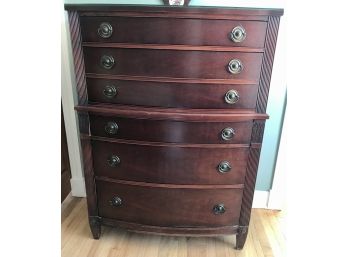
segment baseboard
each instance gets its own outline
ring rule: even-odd
[[[270,191],[264,191],[256,190],[254,194],[253,205],[252,203],[252,208],[268,208],[269,192]]]
[[[83,178],[72,178],[71,180],[70,178],[71,190],[71,195],[77,197],[85,197],[86,195],[85,183]]]

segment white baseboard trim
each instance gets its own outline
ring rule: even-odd
[[[268,208],[269,192],[270,191],[263,191],[257,190],[254,192],[253,205],[252,203],[252,208]]]
[[[270,191],[268,203],[268,207],[269,209],[278,210],[284,210],[286,209],[285,202],[284,189],[278,190],[273,190],[271,189]]]
[[[86,193],[85,184],[84,178],[72,178],[71,180],[70,178],[71,190],[71,195],[75,197],[86,197]]]

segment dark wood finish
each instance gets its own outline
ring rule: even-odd
[[[259,148],[257,143],[249,144],[200,144],[176,143],[154,142],[145,141],[129,140],[120,139],[95,136],[91,136],[86,134],[80,134],[81,138],[88,138],[92,140],[96,140],[100,141],[113,143],[130,144],[146,146],[150,146],[177,147],[201,148],[218,149],[222,149],[227,148],[231,149],[236,148],[247,148],[255,146],[254,148]]]
[[[112,42],[125,43],[148,44],[192,45],[217,46],[241,46],[257,48],[263,48],[264,44],[267,22],[262,22],[240,21],[232,20],[228,21],[224,20],[212,20],[184,19],[152,18],[132,17],[107,17],[81,17],[81,28],[82,38],[84,42]],[[243,42],[237,43],[233,42],[230,38],[230,33],[235,26],[243,26],[247,33],[247,37]],[[97,31],[101,23],[108,22],[113,28],[113,32],[110,38],[103,38],[98,35]]]
[[[240,15],[234,14],[236,15],[216,14],[207,14],[203,15],[198,13],[178,13],[176,14],[168,12],[143,12],[141,13],[133,11],[133,12],[102,11],[98,12],[92,11],[84,11],[80,13],[80,17],[91,17],[95,16],[100,17],[136,17],[159,18],[165,17],[169,19],[173,18],[178,19],[185,19],[189,18],[209,20],[229,20],[252,21],[268,21],[268,16],[254,16]]]
[[[217,150],[209,148],[166,146],[155,146],[105,142],[93,140],[92,144],[94,160],[93,161],[96,176],[101,176],[124,180],[128,180],[159,183],[182,184],[223,184],[228,185],[239,184],[243,184],[249,148],[226,148]],[[231,171],[224,173],[218,172],[218,166],[221,161],[228,161],[232,167]],[[115,167],[110,166],[107,161],[111,155],[117,155],[121,161],[119,165]]]
[[[64,200],[70,192],[71,190],[70,180],[71,178],[71,173],[69,157],[67,142],[65,126],[63,111],[61,107],[61,202],[65,201]]]
[[[263,53],[265,49],[261,48],[257,48],[232,46],[207,46],[185,45],[177,45],[171,44],[173,45],[163,44],[145,44],[115,43],[110,43],[86,42],[81,45],[86,47],[109,48],[115,48],[138,49],[146,49],[169,50],[192,51],[204,51],[227,52],[238,52],[259,53]]]
[[[284,10],[277,9],[190,7],[95,5],[64,5],[69,12],[77,87],[79,120],[88,202],[89,221],[94,238],[99,238],[101,224],[117,226],[139,232],[158,233],[178,235],[217,235],[229,233],[237,233],[237,250],[243,247],[247,236],[258,165],[265,122],[267,118],[266,109],[279,21]],[[216,160],[228,155],[236,166],[236,173],[218,174],[216,170]],[[247,29],[247,39],[242,43],[234,43],[228,39],[229,32],[235,24],[241,25]],[[111,22],[115,30],[111,38],[101,40],[96,35],[96,28],[101,21]],[[223,99],[226,90],[231,87],[237,89],[242,97],[237,105],[225,106]],[[228,62],[234,58],[240,59],[245,67],[241,74],[233,75],[227,71]],[[104,99],[102,92],[105,83],[115,83],[119,94],[112,100]],[[103,162],[110,151],[121,156],[121,165],[112,170]],[[111,54],[117,62],[110,71],[100,67],[100,57],[104,54]],[[104,124],[111,119],[118,123],[119,129],[115,137],[106,136]],[[237,130],[235,138],[228,142],[219,138],[224,127],[232,127]],[[213,215],[212,206],[224,202],[227,210],[223,215]],[[110,207],[109,202],[114,195],[122,196],[123,202],[120,207]],[[81,16],[83,26],[83,45],[81,38],[79,20]],[[87,93],[86,76],[88,85],[88,98]]]
[[[238,225],[233,226],[211,227],[174,227],[152,226],[127,222],[106,218],[101,218],[101,224],[109,226],[113,226],[124,229],[134,232],[148,234],[162,235],[181,236],[197,237],[198,236],[218,236],[223,235],[234,234],[238,232]]]
[[[89,218],[89,222],[93,238],[98,239],[101,233],[101,225],[99,221],[99,217],[97,203],[96,187],[94,177],[92,158],[92,152],[90,140],[86,138],[81,139],[81,147],[85,180],[88,209]],[[76,80],[76,87],[78,98],[78,103],[81,105],[85,105],[88,103],[86,82],[85,77],[84,63],[82,51],[79,18],[79,14],[75,11],[69,11],[69,20],[71,36],[74,65]],[[81,112],[83,113],[79,113],[79,127],[81,133],[88,133],[89,129],[89,121],[87,113]]]
[[[86,68],[86,72],[90,73],[105,74],[110,74],[136,76],[170,77],[189,78],[205,78],[209,79],[216,78],[233,80],[234,79],[245,80],[252,84],[257,84],[259,79],[262,59],[262,53],[221,52],[193,51],[160,50],[152,49],[129,49],[107,48],[84,47],[84,55]],[[238,74],[233,74],[229,73],[227,66],[232,59],[240,59],[245,68]],[[115,65],[110,69],[104,69],[100,63],[100,60],[103,55],[112,56],[115,61]]]
[[[104,74],[86,73],[86,77],[91,78],[112,79],[127,80],[144,82],[145,81],[168,83],[172,82],[175,83],[190,83],[211,84],[226,84],[230,85],[235,84],[242,84],[240,85],[249,84],[253,84],[248,81],[249,80],[237,79],[206,79],[194,78],[196,79],[188,78],[179,78],[159,77],[137,76],[129,76],[109,74]]]
[[[277,39],[280,17],[274,17],[270,16],[269,19],[266,38],[265,45],[265,52],[263,58],[262,68],[260,78],[260,83],[256,106],[256,111],[260,113],[264,113],[266,112],[268,96],[270,86],[274,57]]]
[[[212,226],[210,227],[233,225],[238,225],[239,216],[242,193],[242,189],[175,189],[171,188],[134,186],[102,181],[97,180],[98,196],[98,204],[101,216],[122,221],[155,226],[188,226],[192,227],[199,226]],[[225,204],[226,209],[225,213],[216,215],[213,211],[214,206],[221,203]],[[111,206],[109,202],[115,196],[122,198],[122,206]]]
[[[229,110],[223,109],[213,110],[215,109],[190,109],[190,113],[185,109],[167,108],[140,107],[134,106],[117,105],[103,104],[95,104],[87,106],[78,106],[74,108],[81,112],[86,112],[106,116],[113,116],[133,118],[143,119],[164,120],[184,121],[199,122],[238,122],[249,121],[255,119],[268,119],[268,114],[256,113],[253,110],[237,109],[233,112]]]
[[[77,12],[69,12],[69,19],[70,29],[71,35],[70,33],[72,44],[72,49],[74,65],[75,73],[76,85],[76,89],[78,97],[78,102],[81,106],[87,104],[87,90],[85,78],[85,71],[83,53],[81,45],[82,41],[80,31],[79,16]]]
[[[177,18],[182,17],[212,19],[250,20],[263,20],[267,21],[268,16],[282,16],[285,10],[274,8],[249,8],[227,7],[221,7],[217,8],[211,7],[185,7],[187,8],[168,6],[157,6],[135,5],[98,4],[65,4],[65,9],[71,11],[78,11],[81,16],[108,16],[112,15],[117,16],[146,17],[156,16],[172,18],[171,17]]]
[[[226,108],[237,109],[239,108],[254,109],[258,90],[258,85],[246,85],[202,84],[178,83],[166,83],[125,80],[95,79],[87,78],[89,102],[105,103],[128,104],[135,105],[164,107],[185,108]],[[229,104],[225,102],[225,93],[232,89],[237,90],[239,94],[240,98],[238,102],[234,104]],[[105,87],[112,85],[117,89],[117,95],[111,98],[103,94]]]
[[[247,170],[245,180],[245,187],[243,191],[243,197],[241,211],[240,216],[239,225],[244,227],[245,229],[241,230],[237,235],[236,240],[236,249],[242,249],[246,241],[249,223],[254,193],[256,180],[259,161],[260,154],[261,150],[260,148],[250,148],[249,155],[247,163]],[[258,121],[253,124],[251,143],[262,143],[265,121]]]
[[[90,124],[91,134],[96,136],[109,137],[132,140],[161,142],[178,143],[201,143],[205,144],[214,143],[228,144],[237,143],[248,143],[250,140],[252,125],[252,121],[246,122],[216,122],[207,124],[204,122],[186,122],[163,120],[129,119],[130,118],[111,117],[90,115]],[[221,135],[222,129],[230,127],[235,130],[235,136],[230,140],[222,140]],[[117,133],[113,135],[106,133],[105,128],[108,122],[116,122],[118,129]]]
[[[118,184],[122,184],[130,186],[137,186],[153,188],[157,188],[176,189],[243,189],[244,185],[242,184],[226,185],[205,185],[199,184],[201,185],[193,184],[163,184],[143,182],[124,180],[119,180],[106,177],[101,177],[95,176],[96,180],[107,182],[115,183]]]
[[[265,51],[263,59],[262,70],[260,78],[260,83],[258,97],[256,105],[256,111],[260,113],[265,113],[266,111],[268,95],[270,86],[273,63],[280,19],[280,17],[276,17],[270,16],[269,19],[265,44]],[[249,225],[251,210],[255,187],[257,173],[260,154],[261,149],[252,148],[249,153],[247,173],[246,176],[246,187],[243,194],[243,200],[239,224],[247,228]],[[264,128],[264,122],[259,121],[254,123],[254,126],[251,141],[253,143],[262,143]],[[247,236],[247,229],[241,233],[237,234],[236,249],[242,249],[245,243]]]

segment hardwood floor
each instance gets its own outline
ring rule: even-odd
[[[74,198],[69,195],[62,205],[61,245],[62,257],[168,257],[257,257],[285,256],[285,239],[284,215],[282,212],[262,209],[253,209],[251,217],[250,229],[246,244],[242,251],[238,251],[234,249],[235,241],[235,236],[224,236],[215,238],[205,237],[198,238],[194,237],[185,237],[159,236],[127,232],[116,228],[106,227],[102,227],[102,237],[98,240],[93,240],[88,226],[86,198]]]

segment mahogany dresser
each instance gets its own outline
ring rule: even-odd
[[[236,249],[242,249],[247,236],[265,121],[268,117],[266,109],[279,23],[283,10],[278,9],[223,8],[193,7],[101,5],[65,5],[68,12],[76,77],[77,106],[88,206],[89,221],[93,237],[99,239],[102,225],[110,225],[138,232],[192,236],[236,234]]]

